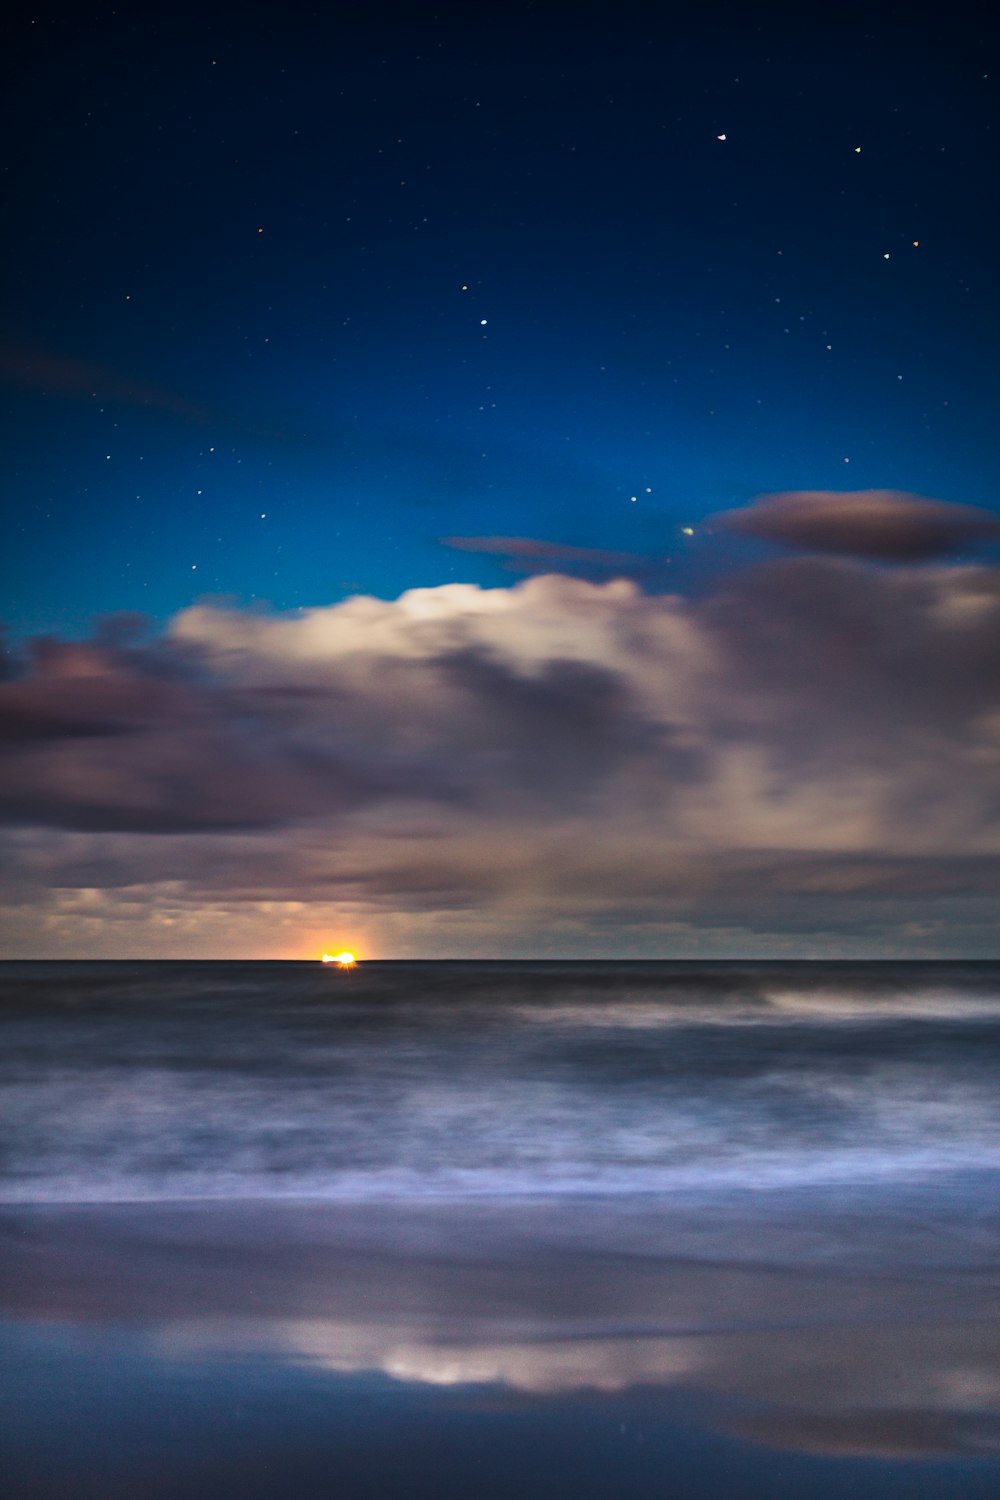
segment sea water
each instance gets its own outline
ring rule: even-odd
[[[671,1194],[680,1190],[927,1180],[967,1169],[1000,1168],[1000,966],[987,964],[369,963],[349,972],[309,963],[8,964],[0,968],[1,1202],[307,1197],[337,1201]]]
[[[294,1470],[296,1494],[782,1495],[1000,1496],[1000,965],[987,963],[366,963],[347,971],[314,963],[8,963],[0,967],[0,1292],[18,1494],[111,1494],[139,1485],[155,1494],[278,1496]]]

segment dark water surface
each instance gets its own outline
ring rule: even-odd
[[[371,963],[348,974],[311,964],[0,964],[0,1416],[7,1492],[19,1497],[302,1496],[757,1497],[1000,1497],[1000,964]]]

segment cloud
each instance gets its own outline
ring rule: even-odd
[[[180,613],[160,640],[137,641],[134,628],[104,628],[93,642],[43,641],[0,688],[0,816],[16,881],[60,934],[132,925],[168,908],[190,944],[209,906],[239,927],[254,903],[300,905],[351,910],[379,944],[426,951],[589,951],[695,949],[753,951],[759,937],[772,951],[887,950],[991,951],[989,911],[1000,877],[1000,569],[956,565],[882,570],[837,559],[791,558],[730,575],[701,597],[648,596],[626,579],[598,584],[550,574],[492,590],[462,583],[279,615],[202,605]],[[21,910],[14,935],[39,931]]]
[[[593,578],[612,576],[636,576],[662,565],[661,560],[648,558],[632,553],[575,546],[533,538],[510,536],[452,536],[441,538],[443,545],[460,551],[493,555],[504,559],[502,566],[509,571],[534,574],[558,572]]]
[[[889,562],[911,562],[943,557],[971,543],[1000,539],[1000,517],[983,509],[888,490],[850,491],[795,491],[761,496],[746,508],[724,512],[711,518],[717,527],[744,536],[805,550]]]
[[[205,679],[183,650],[41,640],[34,643],[30,671],[0,685],[0,740],[3,786],[0,795],[0,823],[41,825],[67,829],[174,834],[182,832],[267,827],[358,797],[361,767],[338,767],[334,750],[297,753],[276,728],[301,690],[269,687],[257,692],[231,690],[223,681]]]
[[[169,412],[178,417],[203,425],[214,421],[213,412],[173,391],[104,366],[36,349],[0,349],[0,378],[23,389]]]

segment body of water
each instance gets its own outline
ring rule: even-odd
[[[989,1500],[1000,1490],[1000,965],[995,964],[369,963],[349,972],[309,963],[3,964],[0,973],[0,1402],[14,1497],[204,1496],[208,1500],[418,1495],[792,1500],[798,1496]]]

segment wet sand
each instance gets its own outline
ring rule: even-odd
[[[297,1202],[18,1207],[0,1211],[0,1316],[4,1321],[4,1417],[16,1496],[201,1495],[219,1497],[448,1494],[727,1497],[838,1496],[995,1497],[1000,1491],[1000,1216],[988,1182],[894,1193],[751,1194],[683,1201],[340,1206]]]

